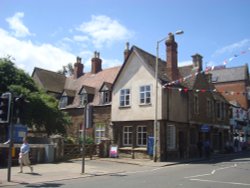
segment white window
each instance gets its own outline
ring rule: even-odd
[[[60,98],[59,107],[60,108],[65,108],[67,106],[68,102],[68,97],[67,96],[63,96]]]
[[[167,148],[170,149],[175,149],[176,147],[176,127],[173,125],[168,125],[167,128]]]
[[[126,146],[132,146],[132,126],[124,126],[123,129],[123,145]]]
[[[105,136],[105,124],[102,124],[100,123],[96,125],[95,132],[95,142],[96,144],[100,144],[103,139]]]
[[[80,95],[80,106],[85,106],[88,102],[88,94],[87,93],[83,93],[81,94]]]
[[[122,89],[120,92],[120,106],[123,107],[130,106],[130,89]]]
[[[199,114],[199,100],[198,95],[194,95],[194,112],[195,114]]]
[[[150,104],[151,102],[151,89],[150,85],[144,85],[146,86],[141,86],[140,89],[140,104]]]
[[[147,127],[145,126],[138,126],[137,129],[137,145],[140,146],[146,146],[147,144]]]
[[[102,94],[102,100],[103,104],[106,104],[110,102],[110,91],[103,91]]]

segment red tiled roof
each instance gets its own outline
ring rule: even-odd
[[[96,74],[86,73],[82,76],[77,79],[69,78],[66,79],[65,85],[64,87],[65,89],[74,90],[76,91],[75,98],[73,104],[74,107],[77,107],[79,103],[79,96],[78,94],[82,87],[86,86],[88,87],[95,88],[94,98],[93,103],[93,105],[99,105],[100,101],[100,98],[99,91],[104,82],[113,83],[120,69],[120,66],[115,67],[106,69],[105,69],[101,71]]]

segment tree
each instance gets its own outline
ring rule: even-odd
[[[72,63],[68,63],[68,65],[64,66],[63,65],[63,69],[58,71],[58,73],[60,73],[66,76],[72,76],[74,73],[74,71]]]
[[[15,67],[14,63],[12,62],[10,58],[0,58],[0,93],[3,93],[9,91],[17,98],[21,96],[25,99],[20,107],[20,112],[15,115],[20,117],[22,123],[26,124],[32,128],[34,127],[38,130],[45,130],[48,134],[59,133],[65,133],[66,126],[70,125],[70,117],[66,113],[59,110],[58,107],[58,101],[53,97],[47,94],[43,91],[38,88],[32,78],[22,70]]]

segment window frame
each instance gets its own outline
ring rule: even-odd
[[[61,96],[59,104],[59,108],[62,109],[60,108],[65,108],[68,104],[68,96]]]
[[[79,95],[80,99],[80,106],[85,106],[88,102],[88,93],[84,93],[86,92],[82,93]]]
[[[175,150],[176,148],[176,126],[174,125],[167,125],[167,148],[170,150]]]
[[[142,85],[144,86],[140,86],[139,89],[139,104],[142,105],[150,105],[152,100],[151,99],[151,95],[152,97],[151,92],[152,91],[151,87],[152,89],[151,85]],[[149,100],[149,101],[146,100],[150,99]],[[148,89],[149,87],[149,91]],[[142,90],[143,88],[143,92]],[[149,94],[149,98],[148,96]]]
[[[128,88],[124,89],[121,89],[120,91],[119,106],[123,108],[124,107],[130,107],[131,105],[131,90]],[[123,105],[122,103],[123,101]]]
[[[111,92],[109,90],[106,90],[101,92],[102,94],[102,104],[107,104],[111,102]]]
[[[100,144],[102,139],[105,138],[106,132],[106,127],[104,123],[97,123],[95,126],[95,142],[96,144]],[[97,134],[98,132],[98,136]]]
[[[122,139],[123,146],[132,146],[133,140],[133,127],[131,126],[123,126]],[[127,129],[129,130],[126,130]]]
[[[137,126],[136,141],[137,139],[137,146],[144,147],[148,146],[147,145],[147,126],[143,125],[139,125],[141,126]],[[138,129],[143,129],[141,130]]]

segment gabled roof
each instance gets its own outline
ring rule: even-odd
[[[91,87],[83,85],[78,94],[80,94],[83,89],[85,89],[86,93],[91,94],[95,94],[95,88],[93,87]]]
[[[77,79],[69,78],[67,78],[65,84],[64,88],[66,89],[75,90],[76,92],[74,101],[72,107],[78,107],[80,99],[78,94],[83,87],[94,95],[94,99],[92,103],[92,105],[99,105],[100,101],[101,101],[100,98],[99,91],[103,84],[104,83],[113,83],[120,69],[120,66],[116,66],[118,67],[115,67],[104,69],[96,74],[88,73],[86,73]]]
[[[188,66],[184,66],[177,68],[179,69],[179,73],[181,78],[187,77],[189,77],[184,80],[183,81],[181,84],[183,86],[190,89],[193,89],[194,85],[196,80],[195,71],[193,68],[193,65],[186,65]]]
[[[212,79],[213,83],[233,82],[237,81],[241,81],[248,80],[248,69],[247,65],[243,65],[245,66],[234,67],[210,71],[210,72],[212,75]]]
[[[139,47],[134,46],[133,45],[132,50],[135,50],[149,67],[155,72],[156,56],[153,55],[139,48]],[[158,61],[158,77],[161,81],[166,82],[170,81],[169,80],[169,78],[167,76],[166,65],[166,61],[164,61],[159,58]]]
[[[76,96],[75,95],[75,91],[73,90],[72,90],[65,89],[64,92],[67,96],[72,97]]]
[[[43,88],[47,91],[53,92],[56,93],[62,93],[64,88],[65,80],[66,82],[66,77],[62,74],[51,71],[46,70],[44,69],[38,68],[36,67],[33,72],[32,75],[32,76],[34,79],[38,79],[36,82],[38,81],[39,83],[37,84],[41,84]]]
[[[155,71],[156,56],[153,55],[147,52],[136,46],[132,46],[130,51],[129,52],[128,56],[122,66],[113,84],[113,86],[114,86],[116,82],[124,68],[129,59],[129,57],[133,52],[139,55],[142,59],[154,73]],[[169,80],[166,73],[166,62],[161,60],[159,57],[158,64],[158,77],[161,82],[164,83],[168,82]]]
[[[156,56],[153,55],[147,52],[136,46],[132,46],[132,47],[129,53],[128,57],[134,52],[139,55],[142,59],[148,66],[153,72],[155,72]],[[171,80],[168,78],[167,71],[166,61],[164,61],[159,58],[158,63],[158,77],[162,84],[168,83]],[[189,75],[194,74],[196,70],[193,69],[193,65],[188,65],[186,66],[178,67],[179,73],[180,78],[183,78]],[[181,82],[180,86],[183,86],[191,89],[192,88],[193,88],[195,81],[195,75],[194,77],[190,77],[183,82]],[[129,58],[126,58],[126,59],[121,68],[116,79],[113,84],[114,85],[120,74],[123,70],[123,69]]]
[[[100,88],[99,92],[102,91],[102,90],[105,85],[108,89],[109,90],[111,91],[112,87],[112,84],[107,82],[104,82]]]

